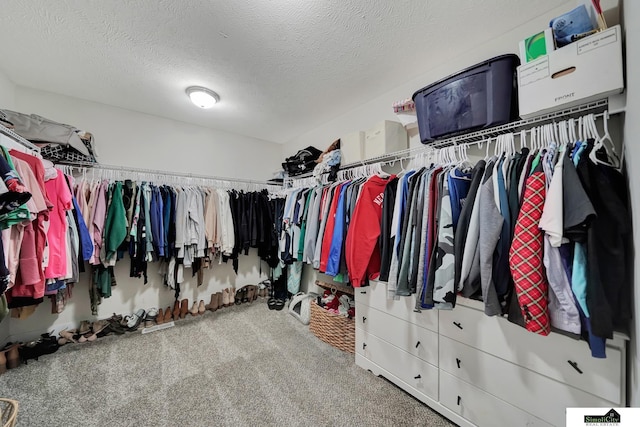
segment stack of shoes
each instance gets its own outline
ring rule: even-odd
[[[258,295],[258,286],[254,285],[246,285],[237,290],[235,294],[235,305],[239,305],[243,303],[251,303],[257,299]]]
[[[126,316],[121,323],[126,327],[128,331],[133,331],[137,330],[144,319],[146,313],[144,309],[139,309],[138,311],[130,316]]]
[[[266,280],[264,281],[259,283],[258,286],[257,296],[261,298],[265,298],[268,296],[270,284],[270,281]]]
[[[56,352],[60,347],[56,338],[47,333],[45,333],[37,340],[26,343],[23,343],[18,347],[19,357],[26,365],[30,359],[38,360],[39,357]]]
[[[19,366],[21,361],[19,351],[20,344],[8,342],[0,351],[0,375],[4,373],[9,369],[13,369]]]
[[[112,334],[121,335],[125,333],[126,329],[121,324],[123,316],[114,314],[110,319],[106,319],[107,325],[101,332],[97,333],[97,336],[100,337],[106,336]]]

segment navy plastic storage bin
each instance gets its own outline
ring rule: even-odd
[[[496,57],[473,66],[428,86],[414,93],[413,98],[415,103],[421,140],[425,144],[442,137],[507,123],[518,118],[518,110],[516,69],[520,62],[517,55],[509,54]]]

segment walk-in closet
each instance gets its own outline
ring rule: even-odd
[[[171,0],[127,2],[29,1],[7,0],[0,15],[0,261],[0,426],[436,426],[640,426],[640,285],[637,280],[640,193],[640,67],[640,3],[629,0],[455,1],[182,2]]]

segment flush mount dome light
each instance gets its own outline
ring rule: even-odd
[[[193,104],[201,108],[205,109],[212,108],[220,99],[219,95],[211,90],[203,87],[191,86],[186,89],[186,92]]]

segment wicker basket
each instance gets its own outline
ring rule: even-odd
[[[353,319],[331,313],[324,309],[318,306],[316,302],[312,301],[310,305],[311,311],[310,330],[318,338],[336,348],[351,353],[355,353],[355,323]]]
[[[17,401],[9,399],[0,398],[0,427],[12,427],[16,426],[16,422],[18,410],[19,405]]]

